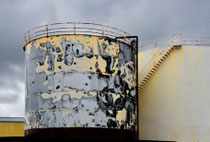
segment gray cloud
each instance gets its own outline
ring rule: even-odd
[[[49,0],[21,0],[17,1],[13,0],[0,0],[0,66],[1,64],[0,73],[0,88],[3,92],[0,91],[0,116],[23,116],[24,112],[24,53],[22,49],[24,42],[24,33],[28,30],[39,25],[57,22],[75,21],[88,22],[93,22],[118,27],[134,35],[138,35],[141,40],[149,40],[163,37],[170,36],[174,33],[182,33],[185,35],[208,36],[210,32],[210,8],[209,10],[210,1],[206,0],[178,0],[174,1],[170,0],[113,0],[59,0],[55,1]],[[3,91],[5,90],[11,90],[9,91]]]
[[[0,103],[2,104],[7,103],[5,104],[16,103],[18,98],[18,94],[8,93],[7,91],[7,94],[1,94],[0,99]]]

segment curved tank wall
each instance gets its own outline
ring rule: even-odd
[[[106,37],[91,36],[85,35],[59,35],[57,36],[43,37],[35,40],[27,44],[25,53],[26,77],[26,102],[25,125],[25,130],[31,130],[39,128],[79,128],[83,127],[96,128],[112,128],[128,130],[136,130],[136,92],[135,88],[136,84],[135,79],[135,52],[132,47],[122,42],[116,41]]]
[[[209,131],[210,133],[210,117],[209,113],[210,103],[210,98],[209,94],[210,90],[210,78],[209,74],[210,70],[210,64],[209,59],[210,49],[209,47],[193,46],[184,46],[180,48],[172,50],[170,54],[155,72],[147,83],[143,88],[139,96],[139,138],[143,140],[162,140],[186,142],[197,142],[199,141],[206,142],[210,140]],[[140,60],[139,70],[143,70],[141,68],[145,64],[147,56],[152,56],[152,50],[146,50],[139,53],[143,56]]]

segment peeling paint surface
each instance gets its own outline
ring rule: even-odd
[[[59,36],[44,37],[33,41],[27,45],[25,54],[26,58],[26,103],[25,126],[25,130],[36,128],[69,127],[88,127],[111,128],[117,128],[135,130],[136,128],[137,109],[136,91],[135,52],[133,48],[126,44],[104,37],[81,35],[61,35]]]

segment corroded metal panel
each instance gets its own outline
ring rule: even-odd
[[[135,130],[136,128],[136,119],[137,115],[136,104],[136,85],[135,52],[133,48],[127,44],[104,37],[81,35],[60,35],[56,36],[44,37],[33,41],[27,44],[25,54],[26,58],[25,62],[26,66],[26,103],[25,126],[25,130],[37,128],[71,127],[116,128],[120,129]]]

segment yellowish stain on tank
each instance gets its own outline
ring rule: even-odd
[[[113,102],[115,102],[119,97],[120,99],[120,94],[110,93],[108,94],[111,94],[113,98]]]
[[[116,118],[116,120],[118,120],[120,125],[124,123],[122,120],[126,120],[126,109],[124,107],[122,110],[118,111]]]
[[[116,70],[114,71],[112,76],[116,75],[119,69],[118,66],[119,59],[117,58],[115,58],[115,62],[113,66],[113,70]],[[100,64],[99,67],[100,68],[104,68],[104,65],[102,63],[102,67]],[[101,57],[101,59],[102,59],[102,58]],[[105,72],[105,71],[104,70],[104,72]],[[108,75],[108,74],[107,73],[107,75]]]
[[[141,69],[141,63],[140,65],[141,61],[141,52],[139,52],[138,55],[138,75],[140,73]],[[139,80],[138,79],[138,81],[139,81]]]
[[[107,48],[105,50],[108,54],[113,56],[117,56],[119,52],[119,41],[115,42],[112,42],[111,45],[109,44],[108,40],[105,40],[105,38],[100,39],[100,37],[94,36],[90,36],[91,37],[87,38],[89,36],[80,35],[61,35],[59,36],[42,37],[42,38],[36,40],[35,42],[33,41],[28,44],[27,46],[27,48],[31,48],[31,46],[28,46],[28,45],[32,45],[30,44],[35,43],[37,48],[40,47],[40,43],[46,43],[47,41],[51,42],[51,44],[57,47],[60,47],[61,49],[61,43],[64,37],[66,40],[67,41],[71,41],[69,42],[83,44],[84,48],[84,51],[90,49],[87,47],[90,47],[94,49],[94,51],[93,53],[97,55],[98,53],[97,41],[99,42],[101,50],[102,50],[101,44],[103,43],[107,45]],[[41,50],[46,50],[45,46],[44,49],[42,46]],[[28,54],[30,54],[30,50],[29,49]]]
[[[107,40],[105,41],[103,38],[102,40],[98,40],[101,51],[103,52],[103,50],[101,46],[103,42],[107,47],[105,50],[106,53],[108,53],[108,55],[115,56],[117,56],[119,52],[119,43],[118,45],[119,42],[116,43],[118,44],[114,43],[113,42],[110,46]]]
[[[48,89],[51,90],[52,90],[52,86],[48,86]]]
[[[48,83],[47,79],[46,81],[42,84],[46,86]]]
[[[80,72],[87,72],[85,71],[92,72],[96,72],[96,70],[95,63],[98,62],[98,67],[103,74],[105,75],[109,75],[109,74],[105,72],[107,64],[105,60],[100,56],[98,56],[98,59],[94,56],[91,59],[86,57],[86,56],[78,58],[74,57],[74,63],[70,66],[65,65],[63,60],[61,62],[57,62],[58,56],[59,55],[63,54],[62,59],[63,59],[65,53],[62,47],[61,48],[61,43],[64,37],[67,41],[69,41],[76,44],[83,44],[84,47],[83,52],[89,52],[89,47],[93,48],[93,52],[95,56],[99,54],[97,43],[98,40],[101,50],[102,51],[103,51],[101,45],[103,43],[107,45],[107,48],[105,49],[106,53],[115,57],[115,62],[113,68],[114,72],[113,75],[116,75],[118,71],[117,64],[118,66],[118,60],[117,56],[119,52],[119,44],[113,42],[110,46],[108,42],[109,41],[103,39],[99,39],[99,37],[95,37],[87,38],[87,36],[77,35],[79,36],[65,35],[63,36],[58,36],[46,37],[39,39],[38,39],[34,42],[33,43],[36,49],[38,46],[40,50],[46,50],[46,46],[41,48],[40,44],[42,43],[46,43],[48,41],[53,45],[60,48],[61,52],[59,53],[53,53],[55,56],[54,65],[54,71],[48,71],[48,62],[49,56],[47,55],[45,59],[44,63],[45,64],[40,66],[37,62],[37,65],[36,72],[43,72],[43,71],[48,75],[58,72],[64,71],[66,72],[69,70],[76,70]],[[30,54],[31,45],[32,43],[27,45],[28,48],[27,53]]]
[[[84,44],[82,45],[86,48],[83,50],[88,50],[89,48],[87,47],[91,47],[95,49],[94,52],[94,54],[98,54],[97,40],[98,41],[101,47],[101,45],[103,43],[107,45],[107,48],[105,50],[108,54],[113,56],[117,56],[119,52],[119,42],[112,42],[111,45],[109,44],[108,40],[105,40],[105,38],[100,39],[100,37],[94,36],[90,36],[88,39],[87,36],[81,35],[59,35],[61,36],[56,36],[44,37],[36,40],[37,46],[41,45],[40,44],[40,43],[44,43],[48,41],[50,42],[57,47],[61,47],[61,44],[60,44],[64,37],[67,41],[69,41],[73,43],[77,43]],[[46,50],[46,48],[43,48],[43,50]],[[101,48],[100,46],[101,50],[102,50],[102,46]],[[30,45],[31,43],[27,44]],[[30,55],[30,52],[29,53]]]
[[[194,59],[195,61],[194,57],[194,53],[193,53],[195,49],[193,48],[189,48],[188,51],[189,49],[188,53],[189,51],[189,59],[190,57],[189,62],[190,66],[189,67],[190,70],[189,75],[192,85],[194,84]],[[196,100],[195,102],[194,88],[192,86],[191,89],[190,88],[189,92],[191,95],[191,99],[190,97],[191,101],[191,104],[194,104],[191,106],[192,112],[192,116],[195,116],[196,113],[195,108],[195,104]],[[195,119],[195,117],[192,117],[191,121],[192,127],[192,135],[193,141],[195,141],[197,136],[196,135]]]
[[[31,51],[32,45],[30,44],[28,44],[26,47],[27,54],[30,54],[30,49]]]
[[[72,100],[73,99],[75,98],[79,99],[83,97],[95,97],[97,94],[97,92],[91,91],[87,94],[86,94],[82,91],[75,90],[71,89],[65,88],[63,92],[59,92],[47,93],[42,93],[41,95],[43,99],[46,99],[53,98],[53,103],[57,102],[57,101],[61,100],[63,95],[68,94]]]
[[[48,48],[44,47],[42,47],[41,48],[40,43],[44,43],[48,41],[49,41],[49,39],[45,37],[43,38],[41,38],[37,40],[33,41],[26,45],[26,48],[27,54],[30,54],[32,46],[32,45],[36,48],[34,49],[38,49],[38,48],[42,50],[46,50]]]
[[[130,85],[133,85],[128,87],[131,87],[136,85],[135,77],[134,76],[136,75],[131,76],[133,75],[127,75],[130,74],[135,74],[135,72],[131,72],[130,68],[129,70],[127,66],[129,66],[133,69],[131,70],[134,70],[134,65],[131,61],[129,62],[124,65],[122,65],[121,70],[121,76],[125,76],[124,75],[126,76],[122,79],[125,81]]]
[[[47,54],[45,61],[44,60],[44,65],[40,66],[37,62],[37,66],[36,71],[37,73],[41,72],[45,72],[47,76],[48,75],[52,74],[56,72],[61,72],[63,71],[68,72],[70,70],[76,70],[80,72],[87,72],[85,71],[91,72],[95,72],[96,74],[96,69],[95,65],[96,61],[98,62],[98,67],[103,74],[106,75],[110,75],[107,73],[105,73],[107,64],[105,60],[100,56],[99,56],[97,60],[96,58],[95,56],[90,59],[85,56],[80,58],[75,58],[74,56],[74,61],[76,64],[73,63],[71,66],[68,66],[64,64],[64,61],[60,62],[57,62],[57,59],[58,55],[55,55],[55,68],[53,72],[52,71],[48,71],[48,60],[49,56]],[[117,59],[114,65],[114,69],[116,71],[112,74],[114,75],[116,74],[118,70],[117,65],[118,61]]]
[[[70,109],[65,109],[65,110],[62,115],[62,119],[63,118],[69,114],[71,114],[72,113]]]
[[[175,106],[176,106],[175,102],[176,86],[176,78],[175,73],[177,69],[176,64],[176,57],[174,53],[174,50],[172,50],[170,54],[170,65],[171,63],[170,68],[170,74],[169,72],[170,76],[170,86],[169,84],[170,91],[169,96],[170,94],[169,100],[171,105],[170,106],[170,110],[173,111],[175,110]]]
[[[74,56],[74,63],[70,66],[66,66],[63,62],[61,63],[60,64],[61,67],[62,65],[63,71],[68,72],[70,70],[76,70],[80,72],[87,72],[85,71],[92,72],[96,72],[97,67],[96,69],[95,65],[97,61],[98,63],[98,68],[99,68],[101,72],[105,74],[106,69],[105,68],[107,65],[106,61],[101,58],[103,57],[99,56],[97,60],[95,56],[91,58],[91,59],[85,56],[80,58],[75,58]],[[55,67],[55,72],[59,72],[62,70],[59,70],[57,64]],[[77,64],[74,64],[75,63]]]
[[[194,62],[198,62],[201,55],[202,55],[202,50],[203,52],[202,47],[198,47],[200,48],[197,48],[196,53],[194,57]]]
[[[179,88],[180,93],[177,92],[179,91],[175,92],[180,95],[179,96],[182,96],[182,100],[178,100],[180,99],[177,97],[176,96],[175,104],[176,106],[176,102],[179,101],[180,103],[181,104],[176,107],[178,108],[180,113],[178,113],[182,116],[186,115],[185,114],[185,109],[183,107],[185,104],[185,100],[188,98],[184,95],[181,94],[185,94],[184,91],[185,91],[185,87],[184,82],[180,82],[180,86],[176,85],[177,88],[175,89]],[[178,60],[179,64],[177,63],[176,63],[178,66],[180,74],[182,72],[183,74],[184,70],[183,67],[185,63],[184,64],[185,56],[185,50],[182,46],[180,49],[176,50],[175,51],[176,54],[179,55],[177,59],[180,59]],[[177,139],[181,138],[183,139],[179,139],[183,141],[184,141],[185,138],[182,138],[185,134],[185,130],[186,131],[183,124],[184,124],[186,123],[184,122],[189,120],[185,120],[185,118],[184,117],[180,117],[180,129],[176,130],[179,132],[180,132],[176,139]],[[175,76],[176,74],[177,81],[179,81],[179,77],[176,71]]]

